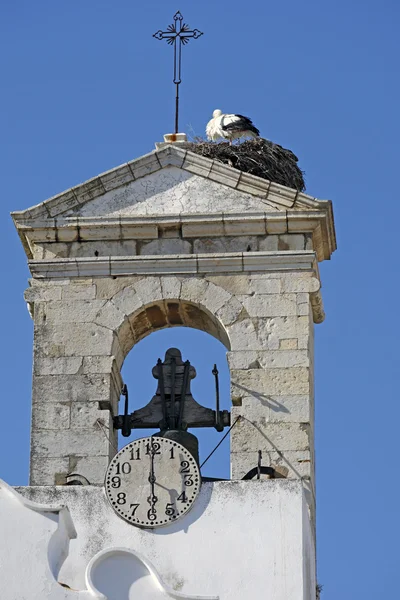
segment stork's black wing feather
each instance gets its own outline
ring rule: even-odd
[[[222,125],[222,129],[226,131],[252,131],[255,135],[259,136],[260,134],[259,130],[255,127],[250,119],[242,115],[237,114],[238,120],[231,123]]]

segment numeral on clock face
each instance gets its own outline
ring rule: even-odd
[[[187,449],[173,440],[155,436],[140,439],[132,442],[123,448],[111,461],[106,474],[105,485],[106,494],[111,505],[119,516],[134,525],[146,528],[152,528],[167,525],[181,517],[191,509],[200,489],[201,479],[198,464]]]

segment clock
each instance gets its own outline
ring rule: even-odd
[[[153,528],[167,525],[181,517],[191,509],[200,490],[201,478],[199,467],[193,456],[185,447],[173,440],[161,437],[152,436],[133,441],[120,450],[111,461],[107,470],[105,480],[105,491],[110,504],[118,515],[133,525],[144,528]]]

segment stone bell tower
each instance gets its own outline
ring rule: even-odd
[[[188,151],[178,143],[165,143],[147,155],[102,174],[28,210],[13,213],[13,218],[26,252],[32,277],[25,296],[34,322],[34,351],[30,486],[63,486],[71,473],[78,473],[94,486],[101,486],[118,438],[112,420],[119,412],[118,403],[122,386],[121,369],[125,357],[136,343],[157,329],[181,325],[200,329],[219,339],[227,348],[231,385],[231,472],[233,481],[216,484],[226,504],[235,494],[233,486],[257,465],[260,450],[263,465],[279,469],[284,478],[260,482],[242,481],[247,507],[269,518],[261,507],[266,497],[271,506],[287,506],[287,522],[282,514],[264,561],[264,572],[274,563],[273,583],[265,578],[245,589],[256,596],[280,599],[315,599],[314,540],[314,446],[313,325],[324,321],[318,262],[329,258],[336,247],[332,204],[243,172]],[[290,541],[283,541],[283,533],[294,518]],[[240,546],[241,523],[231,536]],[[211,584],[199,583],[201,593],[212,593]],[[283,583],[286,568],[291,570],[290,582]],[[227,598],[226,592],[214,581],[221,598]],[[267,486],[260,496],[258,484]]]

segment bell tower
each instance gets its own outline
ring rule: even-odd
[[[195,154],[179,142],[158,144],[155,151],[98,176],[28,210],[13,213],[13,219],[27,255],[32,277],[25,296],[34,322],[34,350],[30,485],[56,490],[66,504],[75,502],[65,486],[73,472],[91,483],[91,498],[100,493],[108,467],[114,458],[118,430],[123,424],[121,367],[132,346],[157,329],[181,325],[200,329],[219,339],[226,347],[231,380],[231,412],[221,417],[222,427],[231,426],[231,481],[203,484],[202,508],[186,514],[193,540],[212,532],[220,507],[240,507],[240,518],[233,512],[227,530],[218,528],[221,544],[215,552],[226,552],[235,573],[226,585],[213,575],[214,550],[208,558],[200,548],[186,568],[178,557],[175,570],[185,570],[184,591],[223,598],[263,597],[310,600],[315,599],[315,555],[314,532],[315,492],[314,467],[314,326],[324,320],[318,262],[329,259],[336,247],[332,204]],[[160,575],[168,578],[169,568],[163,554],[185,540],[174,534],[155,539],[150,555],[159,559]],[[243,546],[250,555],[256,553],[250,538],[259,534],[259,526],[265,527],[250,574],[231,546]],[[159,389],[148,411],[134,417],[146,419],[162,409]],[[261,465],[277,476],[267,481],[241,480],[253,472],[263,479]],[[44,488],[32,487],[32,496],[43,501]],[[125,545],[114,531],[110,536],[115,546]],[[183,385],[184,369],[182,361],[179,384],[188,390],[188,381]],[[107,520],[111,507],[102,507],[102,518]],[[132,544],[140,543],[134,533]],[[124,527],[138,531],[127,522]]]

